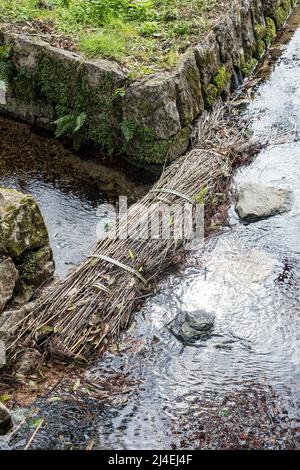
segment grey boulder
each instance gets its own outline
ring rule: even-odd
[[[291,206],[292,193],[289,191],[272,187],[268,187],[260,184],[245,184],[240,189],[238,193],[238,198],[236,206],[236,211],[242,221],[249,222],[255,222],[290,210]]]

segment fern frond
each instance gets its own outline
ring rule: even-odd
[[[130,121],[123,121],[120,125],[120,127],[126,141],[128,142],[133,138],[136,131],[136,125],[134,122]]]
[[[82,114],[76,115],[72,114],[68,115],[65,115],[59,118],[55,121],[52,123],[56,125],[56,129],[55,136],[57,138],[59,138],[68,133],[71,133],[77,135],[77,134],[84,125],[87,119],[87,114],[84,112],[80,113]]]
[[[65,115],[53,122],[56,126],[56,130],[55,135],[56,138],[62,137],[64,135],[69,132],[73,132],[74,129],[76,125],[76,116],[72,115]]]
[[[87,119],[87,114],[84,112],[81,113],[81,114],[77,116],[76,121],[76,125],[73,131],[75,133],[79,131],[84,125]]]

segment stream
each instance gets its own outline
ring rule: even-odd
[[[82,401],[38,399],[33,406],[37,415],[47,420],[32,444],[32,448],[85,448],[91,440],[96,449],[151,449],[190,448],[215,449],[232,448],[289,449],[300,448],[300,237],[300,28],[294,28],[288,44],[276,44],[280,52],[273,64],[271,74],[257,88],[248,110],[252,129],[256,139],[264,145],[263,149],[251,164],[236,171],[232,187],[233,192],[244,183],[260,183],[293,191],[293,205],[289,212],[248,225],[240,223],[232,203],[228,223],[219,234],[206,241],[203,251],[189,255],[187,263],[180,271],[170,275],[157,293],[149,299],[124,337],[119,352],[113,350],[85,373],[88,380],[113,382],[116,377],[123,377],[131,383],[130,392],[103,404],[86,399]],[[42,207],[43,200],[51,200],[51,209],[45,210],[45,217],[52,232],[64,233],[56,226],[65,224],[66,216],[63,209],[57,218],[57,205],[68,205],[71,222],[62,228],[67,232],[72,229],[72,211],[79,210],[78,220],[83,222],[74,236],[85,240],[81,252],[71,257],[76,263],[91,240],[86,236],[85,225],[93,222],[94,207],[103,197],[87,199],[72,189],[71,193],[57,183],[55,193],[48,194],[54,184],[25,178],[25,182],[13,173],[3,183],[28,190],[36,196]],[[191,311],[201,309],[215,314],[214,332],[207,338],[192,346],[185,346],[171,334],[167,326],[182,310]],[[2,444],[3,448],[22,448],[26,442],[27,430],[21,430]],[[51,394],[53,398],[67,390],[62,386]],[[79,240],[72,240],[70,250],[74,251]],[[69,254],[63,260],[68,263]]]

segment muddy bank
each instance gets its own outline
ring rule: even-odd
[[[196,46],[192,46],[183,56],[175,71],[153,74],[141,80],[132,80],[116,62],[104,60],[87,60],[75,53],[50,46],[41,40],[10,33],[3,25],[1,36],[3,55],[2,60],[9,71],[7,78],[7,92],[0,110],[43,128],[53,130],[53,121],[58,118],[73,119],[73,130],[80,124],[80,129],[75,138],[86,138],[94,142],[106,151],[118,154],[124,153],[132,159],[141,163],[159,163],[176,158],[187,150],[194,120],[206,109],[211,107],[220,97],[225,98],[250,74],[273,41],[297,2],[296,0],[236,0],[229,2],[225,12],[221,14],[206,37]]]

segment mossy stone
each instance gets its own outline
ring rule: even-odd
[[[244,77],[246,77],[250,75],[254,70],[257,67],[258,61],[256,58],[251,58],[251,59],[247,61],[243,64],[241,69]]]
[[[7,254],[13,258],[18,257],[28,249],[44,246],[49,242],[47,229],[40,211],[32,196],[23,194],[15,190],[0,188],[0,253]]]
[[[266,31],[263,39],[264,43],[265,41],[266,47],[270,47],[270,46],[274,41],[276,37],[277,31],[275,23],[272,18],[268,17],[266,19]]]

